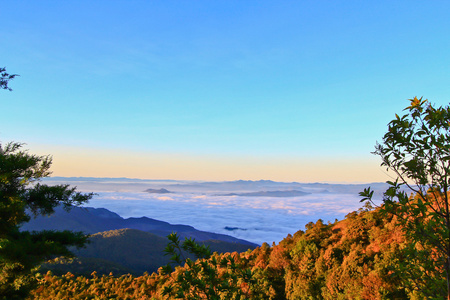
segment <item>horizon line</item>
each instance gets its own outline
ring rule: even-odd
[[[349,185],[372,184],[384,184],[387,182],[366,182],[354,181],[350,182],[346,181],[318,181],[310,182],[288,181],[279,181],[266,179],[252,180],[245,180],[241,179],[231,180],[221,180],[217,181],[211,180],[203,180],[181,179],[155,179],[141,178],[119,177],[104,177],[82,176],[50,176],[43,179],[87,179],[110,180],[121,180],[152,181],[156,182],[159,181],[169,181],[178,182],[182,181],[187,182],[198,182],[202,183],[215,182],[213,183],[236,182],[242,181],[245,182],[263,182],[288,183],[311,184],[345,184]]]

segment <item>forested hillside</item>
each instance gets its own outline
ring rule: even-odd
[[[288,236],[277,245],[270,246],[266,244],[253,250],[242,253],[215,254],[206,261],[216,272],[217,277],[213,280],[208,274],[199,273],[198,280],[203,280],[206,289],[215,289],[221,300],[227,298],[229,290],[222,288],[223,280],[235,285],[245,291],[243,298],[264,299],[397,299],[414,298],[414,293],[403,287],[398,276],[390,266],[397,261],[402,259],[400,250],[403,246],[404,238],[395,217],[387,217],[378,210],[361,209],[360,211],[348,214],[344,220],[325,225],[320,219],[315,223],[309,223],[305,231],[299,231],[292,236]],[[174,273],[164,275],[161,269],[156,273],[136,277],[129,275],[118,277],[105,275],[100,277],[96,275],[76,277],[69,273],[63,276],[54,276],[49,273],[40,276],[41,287],[34,291],[30,299],[86,299],[89,295],[104,299],[169,299],[175,296],[163,296],[164,289],[170,286],[175,291],[180,283],[176,279],[178,275],[193,268],[186,265],[175,269]],[[222,259],[231,255],[236,266],[235,273],[250,271],[250,276],[237,276],[234,280],[230,275],[230,263],[224,267],[214,262]],[[205,294],[191,285],[184,290],[186,300],[189,294],[196,299],[203,299]]]
[[[41,266],[41,270],[51,270],[53,273],[61,275],[69,272],[79,275],[84,275],[91,274],[94,270],[99,274],[108,274],[112,272],[116,275],[121,275],[129,273],[136,275],[140,275],[145,272],[156,272],[158,268],[168,263],[170,258],[163,252],[169,241],[166,237],[161,237],[151,233],[133,229],[120,229],[97,233],[89,237],[89,243],[83,248],[74,251],[76,258],[70,259],[57,258]],[[243,252],[247,250],[257,248],[255,246],[233,242],[228,242],[217,240],[206,240],[199,243],[209,246],[212,251],[216,251],[220,253],[231,251]]]

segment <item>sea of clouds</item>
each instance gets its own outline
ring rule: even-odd
[[[172,224],[179,224],[190,225],[199,230],[225,234],[250,241],[259,244],[266,242],[270,244],[277,243],[289,234],[293,234],[299,230],[304,230],[305,224],[321,219],[325,222],[341,219],[348,213],[361,208],[360,197],[352,194],[314,194],[298,197],[262,197],[220,196],[192,193],[152,194],[144,192],[100,192],[86,205],[93,207],[102,207],[117,213],[124,218],[145,216],[151,218],[168,222]]]
[[[147,217],[175,224],[190,225],[200,230],[230,235],[242,239],[259,244],[266,242],[270,244],[279,242],[289,234],[293,234],[299,230],[304,230],[307,223],[322,219],[325,223],[343,219],[345,215],[362,207],[361,197],[357,194],[369,185],[363,184],[322,184],[286,183],[267,181],[202,182],[147,180],[120,178],[49,178],[44,181],[49,184],[69,184],[84,192],[95,192],[96,194],[85,206],[100,208],[105,208],[125,218],[132,217]],[[223,194],[261,191],[300,190],[311,193],[303,196],[293,197],[271,197],[227,196]],[[372,183],[378,198],[386,188],[385,184],[377,183]],[[171,192],[165,194],[145,192],[148,188],[155,189],[165,188]]]

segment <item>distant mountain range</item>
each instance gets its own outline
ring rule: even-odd
[[[261,191],[257,192],[239,193],[218,194],[217,196],[235,196],[256,197],[296,197],[311,194],[306,192],[295,190],[289,190],[285,191]]]
[[[175,193],[210,193],[214,194],[221,193],[246,193],[262,191],[281,191],[296,190],[311,193],[353,194],[358,195],[361,191],[370,186],[376,195],[382,196],[382,192],[386,190],[387,186],[386,183],[337,184],[331,183],[310,183],[288,182],[280,182],[268,180],[259,180],[255,181],[249,180],[223,181],[215,182],[174,180],[156,180],[142,179],[120,178],[102,178],[80,177],[50,177],[43,180],[47,184],[69,184],[74,185],[85,191],[114,191],[119,192],[126,191],[141,192],[149,189],[155,192],[163,189]]]

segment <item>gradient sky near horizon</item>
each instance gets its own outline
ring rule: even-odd
[[[387,123],[408,104],[407,98],[424,96],[437,105],[448,105],[450,90],[450,1],[57,1],[2,1],[0,9],[2,28],[0,35],[0,66],[21,76],[11,81],[12,92],[0,91],[0,142],[22,141],[34,153],[54,155],[53,176],[125,177],[155,179],[215,180],[260,179],[307,182],[359,182],[384,181],[389,179],[379,166],[379,159],[370,153],[386,131]]]

